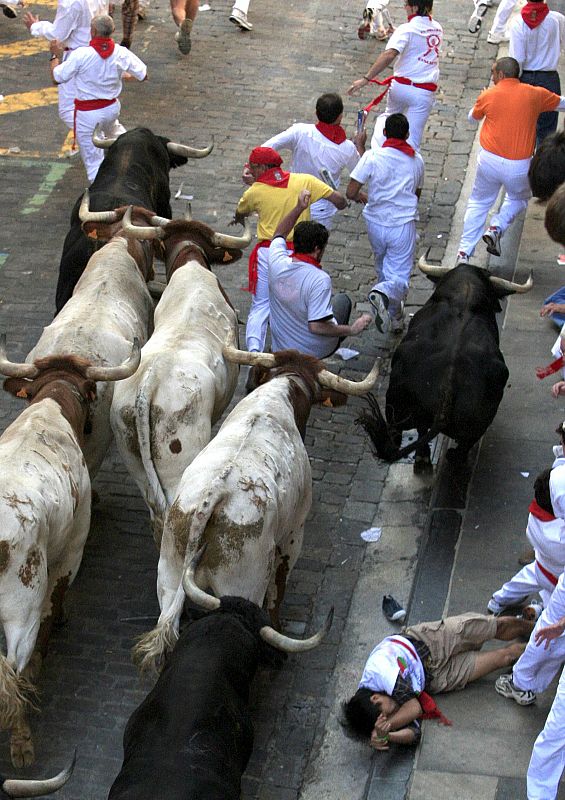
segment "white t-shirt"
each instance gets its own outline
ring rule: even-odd
[[[522,70],[537,71],[550,71],[558,69],[560,54],[565,44],[565,16],[558,12],[550,11],[542,23],[533,29],[529,28],[520,16],[512,26],[510,32],[509,55],[517,60]]]
[[[296,123],[291,127],[267,140],[262,146],[275,148],[278,152],[281,148],[291,150],[292,156],[290,168],[291,172],[310,174],[320,179],[320,169],[324,167],[328,170],[336,186],[339,186],[341,172],[344,167],[351,171],[359,159],[359,154],[352,140],[346,140],[340,144],[336,144],[319,132],[314,124]],[[327,200],[322,199],[312,205],[312,210],[317,211],[316,216],[333,216],[337,211],[336,207]]]
[[[386,48],[398,50],[399,55],[394,64],[394,75],[408,78],[417,83],[437,83],[439,79],[439,54],[443,37],[443,30],[441,25],[428,16],[417,15],[408,22],[398,26],[389,39]]]
[[[559,457],[553,462],[550,477],[550,497],[555,516],[565,520],[565,457]]]
[[[422,187],[424,175],[424,161],[418,152],[413,157],[391,147],[367,150],[351,174],[351,178],[363,184],[367,184],[368,201],[363,210],[365,218],[386,227],[394,227],[418,219],[418,199],[414,191]]]
[[[327,273],[311,264],[294,260],[290,257],[283,237],[276,237],[269,246],[269,290],[271,335],[273,352],[285,349],[295,349],[318,358],[324,358],[338,346],[338,338],[311,333],[308,327],[308,322],[321,321],[335,321],[331,302],[332,296],[331,278]]]
[[[425,689],[425,672],[421,661],[417,655],[413,644],[401,636],[386,637],[374,648],[366,662],[358,688],[368,688],[375,692],[383,693],[392,696],[399,673],[403,679],[410,684],[414,692],[418,694]],[[402,645],[391,641],[392,638],[406,642],[410,650]],[[414,653],[415,657],[411,655],[410,649]]]
[[[526,532],[527,537],[535,552],[536,559],[550,572],[557,577],[565,570],[565,521],[557,516],[555,520],[547,521],[542,521],[530,513],[528,517]]]
[[[63,46],[71,50],[83,46],[88,46],[91,39],[91,22],[93,17],[108,13],[108,0],[58,0],[55,18],[53,22],[41,21],[31,24],[30,31],[33,37],[44,37],[49,40],[59,40]]]
[[[122,88],[122,74],[126,71],[139,80],[143,80],[147,72],[147,67],[138,57],[127,48],[116,45],[112,54],[106,60],[98,54],[92,46],[80,47],[71,53],[67,59],[53,70],[54,79],[59,83],[63,83],[74,77],[77,99],[83,100],[119,98]]]

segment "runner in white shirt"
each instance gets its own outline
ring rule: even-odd
[[[269,248],[269,282],[270,320],[273,352],[288,349],[295,349],[318,358],[327,357],[336,350],[343,337],[358,334],[371,323],[370,314],[362,314],[352,325],[348,324],[352,303],[346,294],[337,295],[332,303],[332,289],[330,276],[323,271],[320,263],[328,238],[328,230],[319,223],[311,221],[296,224],[298,218],[309,205],[311,193],[307,190],[301,190],[295,209],[289,212],[278,225]],[[285,240],[295,225],[294,234],[294,255],[289,255]]]
[[[543,0],[531,0],[522,8],[520,17],[515,21],[510,30],[509,55],[517,60],[521,69],[521,82],[536,86],[540,86],[560,95],[561,87],[558,69],[560,55],[565,43],[565,15],[551,10]],[[536,148],[549,135],[558,129],[558,112],[543,112],[538,118],[536,132]]]
[[[338,188],[343,167],[350,171],[354,168],[365,149],[366,131],[357,132],[353,140],[348,140],[345,131],[341,125],[343,114],[343,100],[338,94],[328,93],[318,98],[316,105],[317,124],[296,123],[286,130],[272,137],[263,144],[276,150],[287,149],[292,153],[290,172],[310,174],[322,179],[321,170],[327,168],[332,182],[332,188]],[[333,204],[323,199],[312,204],[310,211],[312,220],[319,222],[330,230],[333,218],[337,210]]]
[[[88,45],[91,37],[91,22],[93,17],[108,13],[108,0],[58,0],[54,22],[40,21],[39,17],[27,11],[23,17],[23,21],[33,37],[43,37],[52,42],[57,42],[64,50],[62,61],[66,60],[74,49]],[[59,88],[59,116],[69,129],[73,128],[75,90],[74,81],[72,79]]]
[[[347,94],[355,94],[362,88],[370,85],[372,80],[395,60],[393,75],[382,82],[387,88],[367,107],[368,111],[380,102],[386,92],[387,100],[384,116],[401,112],[408,118],[411,136],[410,143],[419,150],[425,124],[435,101],[435,93],[439,79],[439,58],[444,29],[431,16],[434,0],[417,0],[412,3],[404,3],[409,21],[397,27],[389,40],[386,47],[363,77],[353,82]],[[371,144],[372,148],[382,144],[381,132],[383,119],[379,117],[375,125],[375,132]]]
[[[383,146],[370,150],[363,155],[359,163],[352,172],[346,195],[350,200],[358,200],[362,185],[366,183],[368,199],[363,211],[370,241],[375,257],[375,266],[377,281],[369,293],[369,299],[375,310],[375,322],[380,332],[400,332],[403,327],[403,304],[408,291],[416,243],[416,221],[418,217],[418,200],[424,179],[424,163],[422,157],[407,142],[409,131],[407,118],[402,114],[393,114],[386,119],[384,130],[385,140]]]
[[[93,18],[91,27],[92,37],[90,46],[76,49],[64,63],[58,65],[56,60],[51,62],[54,83],[60,84],[74,79],[76,90],[75,106],[76,128],[76,137],[89,182],[93,182],[104,156],[104,151],[92,144],[92,134],[97,124],[101,124],[102,132],[109,137],[114,137],[126,131],[118,122],[121,107],[118,99],[122,89],[122,77],[132,76],[141,82],[147,78],[147,67],[138,57],[126,48],[115,44],[110,37],[114,29],[114,23],[111,17],[104,15]]]
[[[496,45],[501,43],[507,41],[509,37],[506,33],[506,26],[509,19],[516,4],[516,0],[500,0],[491,28],[487,37],[487,42]]]

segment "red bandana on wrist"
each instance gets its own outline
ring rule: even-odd
[[[337,124],[332,124],[326,123],[319,121],[315,127],[320,133],[328,139],[338,145],[346,141],[347,136],[343,127]]]
[[[415,151],[413,147],[409,145],[407,141],[400,139],[392,137],[385,140],[382,145],[383,148],[390,147],[398,150],[406,154],[411,157],[415,157]]]
[[[298,261],[304,262],[313,265],[319,269],[323,269],[322,268],[320,261],[309,255],[302,253],[294,253],[294,257],[293,260]]]
[[[521,9],[521,14],[524,21],[530,29],[534,29],[541,24],[548,14],[550,10],[545,2],[529,2]]]
[[[256,179],[256,182],[260,182],[272,186],[280,188],[287,188],[289,180],[290,173],[280,169],[279,167],[272,167],[266,171]]]
[[[112,38],[98,36],[91,39],[90,44],[103,59],[108,58],[113,52],[115,47],[115,43]]]

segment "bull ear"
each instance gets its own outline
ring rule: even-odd
[[[31,382],[23,378],[15,378],[11,377],[5,379],[3,385],[3,389],[14,396],[24,399],[29,399],[32,397],[31,390]]]

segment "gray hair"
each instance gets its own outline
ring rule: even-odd
[[[108,15],[95,16],[92,20],[91,25],[92,30],[96,36],[107,37],[111,36],[115,29],[114,20]]]
[[[503,74],[507,78],[518,78],[520,74],[520,67],[518,61],[511,57],[505,57],[498,59],[495,63],[495,69]]]

